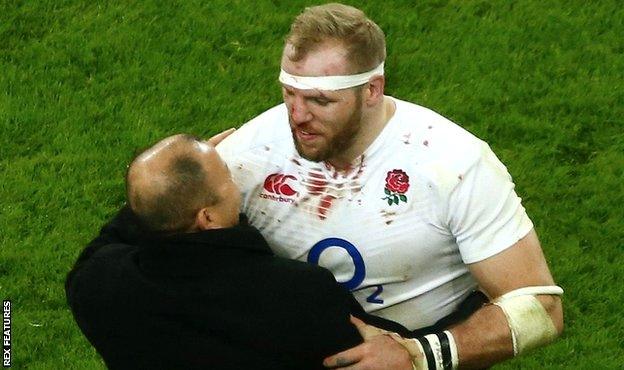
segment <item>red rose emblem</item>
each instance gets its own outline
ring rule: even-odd
[[[407,197],[405,194],[409,188],[409,176],[402,170],[398,169],[394,169],[394,170],[387,172],[386,183],[384,190],[386,197],[382,198],[383,200],[387,200],[388,205],[396,204],[397,205],[401,202],[407,202]]]
[[[409,177],[404,171],[397,169],[388,172],[386,179],[386,187],[390,192],[394,192],[402,194],[406,193],[409,188]]]

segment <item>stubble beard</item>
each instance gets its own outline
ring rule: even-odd
[[[296,150],[301,157],[307,160],[315,162],[328,161],[339,156],[351,147],[357,139],[361,126],[362,113],[361,100],[361,96],[358,95],[356,101],[354,110],[342,127],[330,140],[326,142],[324,146],[315,151],[306,152],[305,148],[297,139],[294,129],[291,126],[291,131]]]

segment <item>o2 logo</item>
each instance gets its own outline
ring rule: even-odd
[[[366,267],[362,255],[353,244],[346,240],[338,238],[326,238],[315,244],[311,249],[308,255],[307,262],[318,265],[322,253],[329,248],[333,247],[343,249],[348,253],[352,260],[354,268],[354,273],[352,278],[345,282],[341,282],[339,283],[351,291],[353,291],[364,281],[366,274]],[[383,304],[383,299],[378,298],[383,291],[383,285],[376,285],[376,291],[365,300],[370,303]]]

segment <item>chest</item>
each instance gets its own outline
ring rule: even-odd
[[[365,158],[349,171],[337,172],[322,164],[306,162],[294,156],[285,161],[270,161],[254,176],[248,175],[241,181],[246,181],[243,211],[248,215],[251,224],[259,229],[277,255],[318,264],[331,270],[340,282],[353,289],[363,284],[364,277],[372,284],[378,281],[406,281],[415,273],[420,273],[430,268],[427,261],[437,256],[449,254],[452,238],[435,221],[438,205],[427,180],[420,175],[417,164],[410,163],[406,156],[387,155],[369,159]]]

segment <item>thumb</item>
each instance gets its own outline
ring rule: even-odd
[[[215,146],[216,146],[222,141],[236,130],[236,128],[230,128],[228,129],[223,131],[215,135],[208,139],[209,142]]]
[[[366,325],[363,321],[356,317],[352,315],[350,315],[350,322],[356,326],[357,327],[361,327]]]
[[[388,333],[387,331],[383,330],[371,325],[366,324],[361,320],[351,315],[350,318],[351,323],[356,326],[356,328],[362,337],[365,341],[375,336],[383,334]]]

